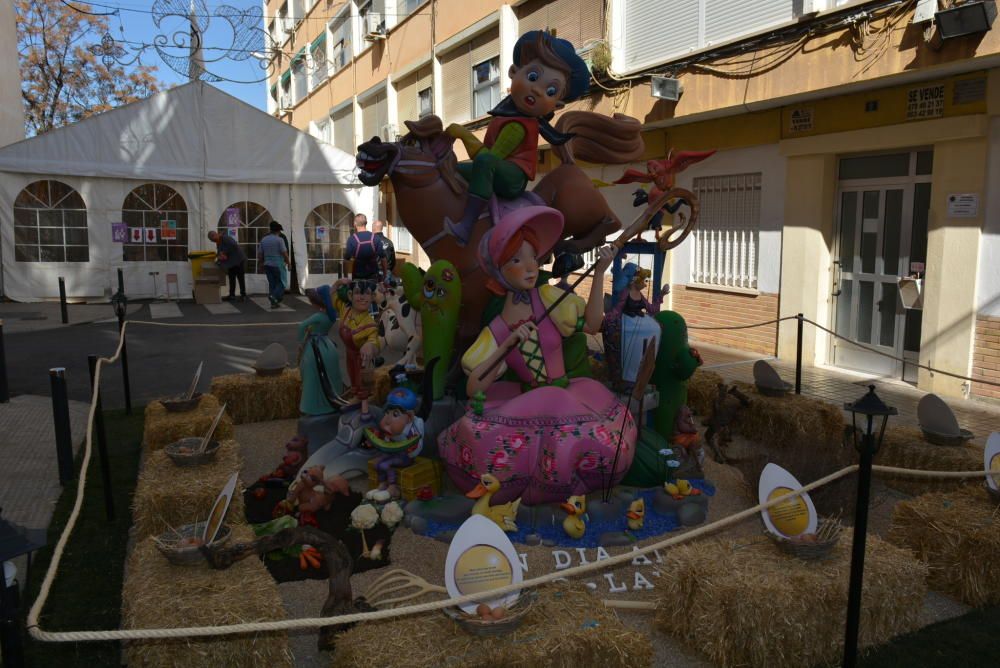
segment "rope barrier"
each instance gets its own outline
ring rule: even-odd
[[[539,586],[553,581],[609,568],[629,562],[640,556],[688,542],[742,521],[772,507],[856,472],[859,465],[850,465],[806,485],[792,493],[752,507],[679,535],[605,559],[550,573],[514,584],[484,592],[397,608],[329,617],[292,619],[222,625],[178,628],[49,632],[39,627],[39,618],[50,593],[68,541],[78,520],[86,488],[87,475],[92,452],[92,433],[103,366],[119,361],[128,324],[152,324],[166,326],[249,326],[237,325],[156,323],[151,321],[126,321],[121,329],[118,345],[114,355],[97,359],[88,418],[81,472],[73,508],[57,543],[37,597],[28,614],[26,624],[32,638],[45,642],[109,641],[214,636],[261,632],[319,628],[365,621],[372,621],[429,612]],[[922,471],[874,465],[873,471],[918,477],[969,478],[989,475],[988,471]],[[257,323],[269,326],[285,325],[291,323]]]

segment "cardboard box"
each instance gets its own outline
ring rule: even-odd
[[[214,279],[199,279],[194,286],[194,299],[197,304],[217,304],[221,303],[221,295],[219,285]]]
[[[206,264],[202,266],[200,275],[196,280],[199,282],[214,282],[217,284],[224,284],[227,274],[222,268],[214,264]]]

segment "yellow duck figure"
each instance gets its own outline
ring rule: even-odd
[[[514,532],[518,531],[515,521],[521,498],[503,505],[491,506],[490,501],[494,494],[500,490],[501,486],[499,480],[491,474],[483,474],[480,478],[480,483],[472,490],[465,495],[469,498],[478,499],[471,510],[471,514],[482,515],[496,523],[504,532]]]
[[[560,507],[570,515],[563,521],[563,528],[568,536],[575,539],[579,539],[584,536],[586,529],[586,524],[583,517],[586,512],[586,497],[582,495],[576,495],[568,498]]]
[[[693,487],[687,480],[679,479],[672,483],[668,482],[664,484],[664,489],[666,493],[670,495],[676,500],[680,500],[687,496],[696,496],[701,494],[700,490]]]
[[[626,514],[628,528],[634,531],[638,531],[642,529],[644,525],[645,509],[645,502],[643,498],[639,498],[631,503]]]

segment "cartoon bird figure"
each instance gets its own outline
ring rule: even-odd
[[[644,525],[645,509],[645,502],[643,498],[639,498],[631,503],[626,514],[627,524],[628,528],[633,531],[638,531],[642,529]]]
[[[664,489],[666,493],[671,495],[676,500],[680,500],[688,496],[696,496],[701,494],[700,490],[692,486],[689,481],[683,479],[679,479],[672,483],[668,482],[664,484]]]
[[[645,173],[638,170],[629,169],[624,172],[623,176],[614,182],[615,184],[640,183],[652,183],[653,185],[647,195],[649,201],[654,201],[661,195],[675,186],[677,175],[692,165],[713,155],[717,151],[682,151],[675,154],[671,148],[666,159],[647,161],[647,169]]]
[[[563,528],[567,535],[575,539],[579,539],[584,536],[586,529],[586,523],[584,517],[586,510],[586,497],[582,495],[576,495],[568,498],[560,507],[570,515],[563,521]]]
[[[490,501],[494,494],[500,490],[500,481],[491,474],[485,474],[480,477],[480,483],[472,490],[465,495],[470,498],[478,499],[472,509],[471,513],[481,515],[493,521],[505,532],[517,532],[515,521],[521,498],[508,503],[494,506],[490,506]]]

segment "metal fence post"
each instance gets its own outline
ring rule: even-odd
[[[0,403],[8,403],[10,398],[9,392],[3,334],[3,320],[0,318]]]
[[[803,349],[803,333],[804,317],[802,313],[798,313],[796,317],[797,321],[796,367],[795,370],[795,394],[801,394],[802,359]]]
[[[114,502],[109,459],[107,449],[107,441],[99,386],[96,393],[94,426],[98,449],[104,492],[106,516],[109,521],[113,521],[115,517]],[[88,355],[88,362],[92,392],[94,391],[96,376],[97,355]]]
[[[112,298],[112,305],[114,309],[118,320],[120,337],[122,336],[121,363],[126,414],[131,415],[132,411],[129,373],[128,366],[127,345],[124,332],[125,322],[125,318],[127,310],[127,299],[124,290],[124,281],[123,272],[121,268],[117,269],[118,286],[118,291]]]
[[[65,373],[65,368],[60,367],[50,369],[51,393],[58,465],[60,484],[65,485],[73,479],[74,475],[72,440]]]
[[[65,280],[63,276],[58,278],[61,315],[62,324],[68,324],[69,320],[68,315],[68,310],[66,298]]]

